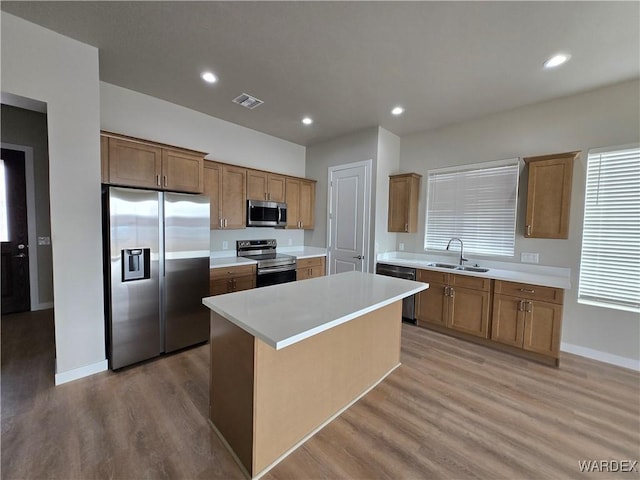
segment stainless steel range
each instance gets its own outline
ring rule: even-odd
[[[296,257],[284,254],[276,253],[277,243],[275,239],[267,239],[265,240],[241,240],[236,242],[236,246],[237,256],[251,259],[257,261],[257,277],[256,286],[259,287],[294,281],[296,280]]]

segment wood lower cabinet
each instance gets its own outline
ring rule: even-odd
[[[277,202],[286,202],[285,190],[286,178],[285,176],[262,171],[247,169],[247,199],[256,200],[263,200]]]
[[[388,228],[388,232],[398,232],[415,233],[417,230],[417,221],[419,202],[419,195],[421,175],[413,173],[407,173],[408,174],[391,175],[389,182]]]
[[[563,304],[563,290],[559,289],[512,282],[496,281],[493,303],[493,313],[491,335],[492,340],[528,351],[558,359],[559,353]]]
[[[210,295],[218,295],[255,288],[256,286],[256,265],[243,265],[241,266],[223,267],[210,269]]]
[[[194,193],[202,193],[204,181],[204,153],[165,145],[110,133],[102,132],[101,140],[102,182],[115,185],[129,186]]]
[[[321,277],[325,275],[325,257],[312,257],[314,258],[299,259],[297,262],[296,276],[297,280],[304,280],[312,278]]]
[[[215,162],[204,161],[204,194],[210,197],[210,223],[211,229],[241,229],[246,228],[246,169]]]
[[[528,166],[528,179],[527,206],[525,228],[525,237],[532,238],[568,239],[570,203],[572,186],[573,161],[581,153],[578,151],[549,155],[523,158]]]
[[[315,194],[316,182],[312,180],[292,178],[286,178],[286,184],[287,222],[287,228],[300,229],[314,229]]]
[[[418,325],[425,326],[431,324],[440,326],[483,338],[488,338],[489,334],[491,283],[489,279],[425,270],[418,270],[417,275],[418,280],[429,284],[429,288],[418,295],[417,302],[416,317]]]

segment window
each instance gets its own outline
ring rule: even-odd
[[[582,246],[578,298],[579,302],[633,311],[640,311],[640,146],[601,150],[590,150],[588,158]]]
[[[445,250],[448,242],[452,237],[458,237],[463,240],[465,252],[483,255],[514,256],[516,214],[519,170],[519,159],[506,160],[428,171],[426,223],[424,245],[425,250]]]

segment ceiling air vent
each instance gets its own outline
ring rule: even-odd
[[[253,109],[263,104],[263,101],[244,93],[233,99],[233,102],[238,104],[249,109]]]

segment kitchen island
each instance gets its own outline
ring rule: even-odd
[[[211,309],[210,347],[211,351],[210,419],[216,431],[230,450],[247,476],[254,478],[261,476],[302,443],[379,383],[400,364],[401,299],[426,289],[428,284],[356,272],[328,276],[206,298],[202,302]]]

